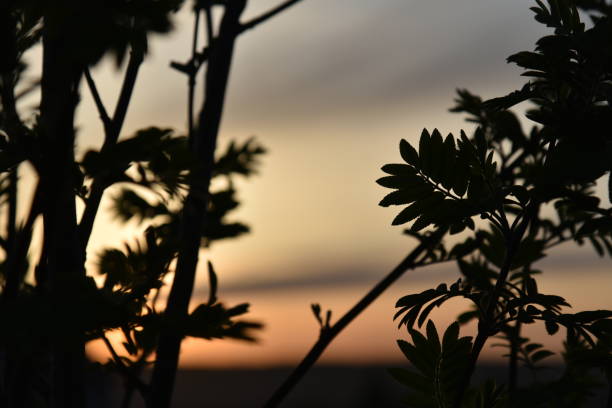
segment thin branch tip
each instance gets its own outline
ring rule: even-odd
[[[247,30],[251,29],[275,16],[285,10],[301,1],[302,0],[287,0],[285,2],[255,18],[245,23],[241,24],[239,29],[238,34],[240,34]]]
[[[89,89],[101,119],[105,127],[111,126],[112,121],[108,114],[106,109],[101,98],[94,80],[90,73],[89,68],[85,68],[84,73],[85,78]]]

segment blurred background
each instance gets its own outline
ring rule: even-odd
[[[462,117],[448,112],[457,88],[465,88],[486,98],[503,95],[525,83],[518,69],[505,63],[506,57],[517,51],[533,49],[534,42],[546,31],[532,19],[531,0],[428,0],[306,0],[238,39],[221,133],[221,148],[231,139],[245,140],[253,135],[268,149],[258,175],[237,185],[242,204],[233,217],[251,226],[252,234],[215,244],[201,258],[213,260],[220,279],[220,296],[227,304],[250,302],[250,317],[266,324],[257,344],[223,341],[186,340],[182,349],[181,367],[186,370],[224,369],[232,380],[252,381],[238,373],[267,368],[272,373],[265,384],[253,385],[251,398],[265,398],[281,380],[284,367],[297,364],[318,336],[318,325],[309,309],[312,302],[333,311],[332,322],[344,313],[415,246],[415,241],[402,234],[402,228],[390,226],[397,209],[377,207],[386,190],[376,185],[382,164],[399,161],[398,143],[403,138],[415,143],[423,127],[447,133],[472,128]],[[356,384],[389,381],[383,368],[404,364],[395,340],[406,336],[392,320],[395,301],[401,296],[458,279],[456,266],[449,264],[409,272],[342,334],[323,355],[322,365],[375,368],[348,368],[341,372],[319,371],[310,378],[344,378]],[[182,134],[186,126],[186,78],[170,68],[168,62],[188,60],[193,25],[188,2],[176,17],[172,35],[154,38],[128,113],[124,136],[146,126],[172,127]],[[541,261],[541,292],[563,295],[576,310],[612,308],[610,264],[598,258],[593,249],[566,244]],[[87,257],[93,266],[99,249],[131,240],[143,227],[132,223],[121,227],[107,212],[97,219]],[[84,88],[78,117],[80,153],[102,144],[102,128],[89,93]],[[106,103],[112,105],[118,91],[120,73],[109,59],[92,71]],[[448,303],[433,315],[439,327],[446,327],[466,306],[458,301]],[[280,0],[250,0],[244,20],[277,5]],[[540,326],[527,333],[554,350],[560,350],[561,339],[547,336]],[[207,296],[205,265],[202,261],[193,304],[200,302]],[[483,355],[484,364],[495,364],[503,353],[492,347]],[[93,343],[88,350],[93,359],[107,359],[104,349]],[[40,58],[33,53],[29,58],[34,66]],[[462,329],[468,335],[474,328]]]

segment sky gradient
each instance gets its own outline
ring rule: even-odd
[[[238,41],[220,137],[221,147],[232,138],[243,140],[254,135],[269,150],[256,177],[238,183],[242,206],[233,217],[252,226],[251,235],[216,244],[204,256],[213,261],[220,276],[220,297],[231,303],[249,301],[253,317],[267,324],[258,346],[226,342],[187,341],[181,361],[184,366],[265,366],[297,362],[317,336],[317,327],[308,305],[317,301],[337,318],[406,255],[415,243],[390,224],[396,210],[377,207],[386,190],[374,184],[384,163],[399,161],[398,144],[402,137],[414,142],[423,128],[439,128],[443,134],[471,128],[461,117],[448,112],[457,88],[466,88],[487,98],[507,93],[524,83],[519,70],[505,63],[505,57],[517,51],[532,49],[535,41],[546,31],[531,18],[531,1],[474,0],[450,1],[384,0],[305,0],[285,13],[243,35]],[[176,30],[169,36],[152,40],[150,56],[143,67],[122,135],[151,125],[185,130],[186,79],[168,67],[170,60],[186,61],[191,37],[191,20],[186,6],[175,19]],[[400,357],[394,342],[401,334],[391,319],[397,297],[458,278],[454,265],[412,272],[354,323],[327,352],[323,361],[351,363],[393,362]],[[566,246],[542,262],[547,270],[541,287],[574,297],[569,302],[580,308],[612,308],[606,289],[612,284],[606,261],[598,261],[592,250]],[[132,239],[140,228],[133,224],[121,228],[104,212],[96,222],[88,257],[92,266],[99,249]],[[88,91],[83,87],[78,117],[79,153],[101,145],[103,132]],[[118,92],[120,74],[109,60],[92,71],[105,102],[111,109]],[[445,326],[461,311],[461,302],[449,304],[435,315],[440,326]],[[277,4],[271,0],[252,0],[244,20]],[[193,304],[205,297],[205,272],[201,269]],[[581,297],[579,288],[596,288],[589,298]],[[99,349],[94,345],[91,351],[100,356]]]

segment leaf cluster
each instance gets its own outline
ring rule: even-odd
[[[406,406],[418,408],[430,408],[451,407],[461,384],[460,380],[468,365],[472,343],[472,337],[459,337],[459,323],[453,323],[446,330],[441,340],[434,323],[430,319],[427,323],[425,335],[413,329],[408,329],[413,344],[402,340],[398,340],[399,347],[415,370],[396,368],[389,369],[389,373],[399,382],[410,388],[412,392],[405,397]],[[469,408],[500,408],[506,406],[506,393],[503,387],[497,387],[493,381],[488,381],[480,387],[471,389],[462,407]]]
[[[400,225],[415,220],[410,229],[415,233],[432,224],[439,227],[448,225],[452,233],[457,233],[468,227],[474,230],[474,223],[471,217],[477,214],[484,214],[495,208],[499,197],[497,193],[497,183],[495,178],[496,164],[493,160],[493,154],[486,154],[486,146],[481,132],[477,131],[475,135],[476,144],[472,143],[463,132],[458,140],[450,133],[444,140],[437,129],[430,134],[424,129],[420,138],[418,151],[404,140],[400,142],[400,152],[405,164],[390,164],[383,166],[382,170],[390,175],[376,180],[379,185],[396,190],[389,194],[380,202],[380,206],[401,205],[409,205],[398,214],[393,221],[393,225]]]
[[[175,136],[172,130],[152,127],[137,131],[133,136],[127,138],[108,148],[97,151],[88,151],[79,164],[82,174],[83,184],[79,189],[86,192],[82,195],[86,202],[89,180],[102,180],[105,186],[119,184],[123,186],[113,198],[113,211],[117,219],[123,222],[134,220],[140,223],[146,223],[156,220],[155,228],[169,240],[176,240],[180,223],[180,207],[176,203],[184,199],[189,173],[199,164],[192,158],[186,137]],[[254,173],[260,156],[266,151],[253,138],[241,144],[232,141],[226,150],[216,159],[213,172],[213,185],[226,186],[212,191],[209,196],[206,224],[202,230],[202,245],[207,245],[216,240],[234,237],[249,231],[247,226],[239,222],[226,222],[226,216],[239,205],[232,181],[236,175],[248,176]],[[225,178],[225,183],[216,182]]]
[[[449,298],[462,297],[470,300],[473,307],[458,317],[459,322],[478,321],[478,330],[473,349],[468,351],[474,363],[488,338],[497,336],[508,349],[509,365],[521,362],[535,372],[541,361],[553,354],[520,334],[524,325],[540,322],[551,336],[562,329],[584,349],[582,361],[596,367],[594,354],[602,361],[609,361],[612,312],[604,310],[568,312],[569,304],[560,296],[540,293],[536,280],[541,271],[533,266],[554,247],[570,241],[580,244],[589,243],[600,256],[612,256],[611,211],[594,192],[597,180],[612,168],[611,109],[612,53],[610,7],[601,1],[538,0],[533,10],[537,21],[553,29],[554,33],[539,40],[534,51],[525,51],[512,55],[507,61],[522,67],[530,81],[521,88],[502,97],[484,100],[466,90],[460,90],[451,111],[466,114],[469,122],[476,124],[476,130],[469,138],[463,131],[457,141],[451,135],[443,139],[439,132],[423,132],[417,149],[404,140],[399,144],[403,163],[383,166],[386,176],[377,181],[381,185],[395,190],[381,201],[382,206],[405,206],[392,222],[395,226],[414,221],[407,233],[423,242],[429,233],[418,232],[431,225],[441,231],[463,232],[462,240],[447,250],[443,243],[436,244],[418,265],[455,260],[462,278],[449,287],[444,284],[420,293],[407,295],[398,300],[395,318],[408,328],[414,343],[415,353],[426,353],[426,343],[411,335],[415,325],[422,326],[434,308],[442,306]],[[565,390],[564,394],[548,400],[536,398],[531,405],[522,390],[511,388],[512,400],[525,406],[579,406],[594,385],[590,379],[582,384],[575,382],[576,393]],[[517,114],[508,109],[524,102],[530,103],[525,117],[535,123],[526,133]],[[563,393],[563,386],[572,383],[568,375],[555,382],[529,389]],[[460,387],[459,396],[466,403],[468,397],[463,398],[474,366],[469,366],[464,373],[467,377]],[[582,22],[577,6],[594,12],[590,27]],[[473,217],[478,214],[489,223],[488,228],[474,223]],[[578,369],[575,363],[566,358],[568,372]],[[428,396],[429,406],[445,406]]]
[[[217,300],[217,275],[209,262],[210,293],[208,302],[199,305],[187,316],[178,320],[169,320],[158,308],[158,300],[164,284],[164,277],[169,273],[178,253],[181,210],[180,203],[184,198],[185,187],[191,170],[198,165],[191,157],[185,137],[176,137],[170,129],[149,128],[140,131],[107,150],[87,152],[80,164],[86,179],[103,178],[107,184],[126,184],[114,198],[113,210],[120,221],[125,222],[132,220],[149,225],[142,238],[131,244],[125,243],[123,249],[108,248],[99,254],[98,275],[104,278],[102,288],[93,290],[102,293],[101,310],[122,310],[121,314],[109,323],[92,322],[92,338],[103,336],[105,330],[120,329],[125,340],[123,344],[128,355],[121,357],[123,364],[133,370],[139,369],[155,349],[160,332],[169,327],[175,332],[208,340],[227,337],[254,342],[253,330],[261,328],[259,323],[235,319],[248,312],[248,303],[228,308]],[[202,226],[202,245],[209,245],[212,241],[236,236],[249,230],[244,224],[225,222],[226,215],[238,206],[232,181],[234,175],[251,175],[255,170],[257,160],[264,151],[253,139],[241,144],[231,143],[227,150],[215,161],[215,179],[225,178],[227,187],[210,193],[206,224]],[[116,368],[117,362],[114,358],[108,365]]]
[[[398,345],[406,357],[417,371],[398,368],[389,370],[391,375],[398,381],[414,390],[414,393],[408,396],[406,401],[410,407],[450,407],[459,385],[459,379],[467,367],[471,345],[472,337],[459,337],[459,325],[455,323],[448,327],[443,336],[441,341],[434,323],[430,319],[426,326],[426,336],[413,329],[408,329],[413,344],[402,340],[398,340]]]
[[[26,0],[22,2],[26,13],[38,13],[45,21],[46,29],[53,33],[70,32],[71,39],[66,45],[73,62],[86,66],[95,64],[107,53],[113,55],[118,67],[122,63],[129,48],[134,47],[144,54],[148,47],[148,34],[153,33],[167,33],[172,29],[171,16],[182,4],[183,0],[96,0],[85,3],[74,0],[63,0],[52,4],[38,0]]]

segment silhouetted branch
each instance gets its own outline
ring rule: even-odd
[[[214,32],[212,16],[212,12],[210,7],[206,7],[205,10],[206,22],[207,48],[213,47],[212,46],[212,45],[214,38]]]
[[[24,88],[19,91],[15,94],[15,99],[18,100],[26,96],[37,89],[40,85],[42,80],[38,79],[34,79],[36,80],[31,80],[29,84]]]
[[[519,358],[518,354],[520,350],[520,344],[522,324],[520,321],[517,321],[509,334],[509,343],[510,348],[509,352],[508,383],[508,392],[510,400],[514,400],[516,396],[518,375],[518,366]],[[524,289],[524,283],[523,285],[523,291]]]
[[[212,174],[218,133],[222,117],[229,75],[240,17],[246,6],[246,0],[234,0],[226,6],[214,44],[211,57],[207,65],[204,88],[204,100],[197,127],[189,144],[194,155],[201,164],[190,172],[189,192],[185,201],[181,216],[180,237],[180,246],[175,273],[164,314],[164,318],[170,321],[183,319],[188,312],[189,302],[192,294],[202,235],[202,225],[206,224],[206,209],[209,203],[209,186]],[[182,339],[181,334],[171,330],[162,330],[159,337],[156,360],[151,381],[152,393],[147,405],[152,408],[168,408],[170,405]]]
[[[74,190],[77,180],[75,172],[75,131],[74,122],[77,106],[80,100],[79,85],[82,79],[84,64],[74,54],[78,41],[74,31],[79,25],[78,21],[81,16],[79,12],[65,14],[45,11],[42,38],[44,51],[43,55],[40,106],[37,148],[40,152],[38,174],[40,178],[43,214],[43,246],[41,254],[45,254],[37,268],[46,276],[46,282],[40,289],[48,294],[49,303],[47,307],[51,310],[61,310],[68,305],[85,275],[78,237],[76,204]],[[52,313],[49,324],[60,329],[52,331],[48,337],[48,348],[51,373],[49,387],[54,407],[76,408],[81,407],[85,404],[85,379],[83,375],[85,359],[85,339],[79,325],[68,324],[66,315],[62,313]],[[65,338],[72,339],[70,348],[65,347]]]
[[[468,388],[480,354],[486,342],[491,335],[491,326],[495,318],[495,308],[498,303],[497,301],[505,284],[515,258],[518,252],[521,241],[531,221],[537,213],[540,204],[535,201],[528,206],[522,220],[511,233],[507,240],[505,257],[499,273],[496,284],[491,293],[483,315],[479,322],[478,331],[472,347],[469,364],[465,375],[461,378],[461,382],[456,396],[454,402],[453,408],[460,408],[462,404],[465,393]]]
[[[197,71],[193,67],[189,70],[188,91],[188,134],[191,140],[193,134],[194,124],[193,111],[196,76]],[[199,31],[199,24],[201,12],[199,9],[195,9],[195,15],[194,28],[192,44],[192,55],[191,60],[192,62],[195,58],[197,47],[197,43]]]
[[[214,39],[212,29],[207,29],[207,34],[209,42],[207,47],[204,48],[200,53],[196,53],[187,63],[181,63],[174,61],[170,63],[170,66],[175,69],[188,75],[192,73],[197,74],[198,71],[202,64],[208,60],[210,53],[210,48]],[[290,0],[265,13],[260,16],[238,26],[237,34],[240,34],[264,22],[297,3],[302,0]],[[206,9],[207,27],[212,27],[212,18],[210,9]]]
[[[113,122],[112,131],[105,142],[106,143],[116,143],[123,125],[126,114],[128,109],[139,70],[144,58],[144,50],[137,48],[133,46],[128,64],[119,98],[114,112],[112,122]]]
[[[106,132],[108,132],[111,126],[112,121],[108,114],[106,109],[101,98],[96,85],[94,81],[88,68],[84,69],[84,75],[89,89],[92,96],[100,117],[103,123]]]
[[[200,68],[208,59],[210,54],[210,49],[208,46],[203,48],[201,52],[197,53],[186,63],[181,63],[174,61],[170,61],[170,67],[174,69],[187,75],[191,75],[192,73],[196,76]]]
[[[240,18],[246,6],[247,0],[233,0],[226,3],[216,38],[213,41],[212,19],[209,11],[207,15],[207,33],[209,41],[208,47],[201,54],[193,56],[187,64],[171,64],[178,70],[191,76],[195,75],[204,60],[208,58],[207,69],[205,74],[204,99],[197,126],[190,140],[190,146],[195,157],[202,164],[190,172],[189,192],[186,198],[181,215],[180,232],[180,245],[176,268],[164,316],[168,321],[181,320],[187,315],[189,303],[192,294],[202,235],[202,225],[206,225],[206,210],[209,204],[209,187],[214,164],[214,157],[219,129],[222,117],[227,86],[236,38],[243,31],[265,21],[298,1],[290,1],[274,9],[249,23],[246,28],[240,22]],[[151,381],[152,393],[147,404],[152,408],[166,408],[170,406],[182,338],[181,334],[171,330],[162,330],[159,337],[156,360]]]
[[[241,24],[239,31],[239,34],[243,32],[253,28],[258,25],[266,21],[292,6],[302,0],[288,0],[280,5],[257,17],[245,23]]]
[[[418,259],[424,252],[438,244],[443,237],[447,233],[447,228],[441,228],[425,239],[399,264],[383,279],[378,283],[358,302],[343,316],[332,326],[322,328],[319,338],[300,363],[286,379],[270,398],[264,407],[269,408],[277,407],[288,394],[316,362],[336,336],[358,316],[389,287],[408,270],[418,266]]]
[[[139,69],[143,61],[144,50],[132,48],[128,64],[120,93],[113,117],[109,126],[105,126],[105,139],[102,147],[102,151],[106,150],[116,143],[122,128],[138,74]],[[107,186],[106,181],[100,178],[95,178],[90,189],[90,193],[87,199],[86,206],[78,226],[78,230],[82,254],[85,254],[87,246],[103,193]]]

